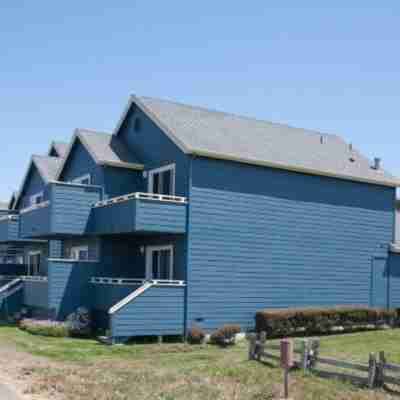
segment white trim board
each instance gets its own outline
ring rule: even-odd
[[[173,280],[174,270],[174,245],[170,244],[166,245],[162,245],[146,246],[145,253],[146,278],[146,280],[157,280],[157,278],[153,277],[152,264],[152,252],[157,251],[169,250],[170,252],[170,263],[169,280]]]
[[[92,175],[89,173],[83,175],[73,179],[71,182],[71,183],[75,183],[83,185],[91,185],[92,181]],[[89,180],[89,183],[87,184],[82,183],[83,180]]]
[[[172,185],[171,192],[172,190],[171,196],[175,196],[176,176],[176,164],[174,163],[162,167],[146,171],[147,172],[148,184],[148,193],[153,193],[154,174],[156,174],[168,171],[172,171],[171,173]],[[162,179],[161,181],[161,187],[162,185]]]

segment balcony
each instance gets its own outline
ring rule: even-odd
[[[0,243],[5,243],[19,240],[19,217],[16,215],[8,215],[0,217]]]
[[[23,238],[43,238],[56,237],[59,235],[83,235],[89,232],[89,222],[93,204],[102,199],[102,188],[95,186],[68,183],[54,182],[48,185],[45,190],[45,201],[41,203],[20,211],[20,236]]]
[[[178,234],[186,232],[187,201],[185,197],[171,196],[138,192],[96,203],[93,209],[93,223],[92,228],[94,234],[115,234],[138,233],[171,233]]]

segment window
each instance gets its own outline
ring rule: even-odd
[[[43,192],[40,192],[31,196],[30,197],[30,205],[35,205],[39,204],[43,202],[44,198]]]
[[[173,266],[174,253],[173,249],[173,245],[167,245],[165,246],[148,246],[146,249],[146,279],[163,280],[172,280],[174,275]]]
[[[41,274],[40,273],[41,253],[40,251],[32,251],[28,253],[28,275],[33,275],[33,276]]]
[[[72,247],[70,251],[70,255],[71,259],[78,260],[86,260],[86,262],[89,258],[89,249],[88,245],[84,245],[80,246],[76,246]]]
[[[148,192],[151,193],[169,195],[175,195],[175,163],[167,166],[149,171],[148,178]]]
[[[72,182],[84,185],[91,185],[91,175],[89,174],[85,174],[87,175],[84,175],[74,179]]]

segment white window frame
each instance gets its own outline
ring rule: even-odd
[[[88,261],[89,259],[89,245],[79,245],[75,246],[72,246],[70,249],[70,258],[78,261]],[[79,256],[80,252],[86,252],[87,254],[87,259],[80,259]],[[75,253],[77,256],[76,258],[74,255]]]
[[[92,177],[90,173],[83,175],[76,178],[72,180],[72,183],[83,184],[82,181],[89,179],[89,183],[84,185],[91,185],[92,183]]]
[[[148,193],[153,193],[153,187],[154,175],[160,173],[165,172],[171,170],[172,172],[171,174],[172,184],[170,196],[175,196],[175,190],[176,168],[176,164],[174,163],[175,164],[171,164],[155,169],[149,170],[148,173]],[[161,178],[160,180],[160,185],[162,188],[162,179]],[[162,176],[163,175],[160,175],[160,179]]]
[[[42,251],[38,250],[34,250],[36,251],[29,251],[28,254],[28,276],[34,276],[32,272],[31,257],[31,256],[35,256],[40,255],[40,261],[38,267],[38,269],[36,275],[39,275],[40,271],[40,266],[42,259]]]
[[[153,259],[152,254],[155,251],[170,250],[170,263],[169,280],[173,280],[174,272],[174,245],[170,244],[169,245],[151,246],[147,246],[146,249],[146,259],[145,263],[146,265],[146,274],[145,278],[148,280],[158,280],[155,278],[153,278],[153,267],[152,263]]]
[[[394,240],[394,244],[395,242],[398,246],[400,243],[400,203],[396,202],[395,207],[395,225]]]
[[[44,192],[42,191],[30,196],[30,204],[31,206],[42,203],[44,199]],[[37,203],[37,199],[41,197],[42,199],[43,200],[39,203]]]

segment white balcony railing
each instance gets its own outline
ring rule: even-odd
[[[166,285],[181,286],[185,285],[185,281],[181,280],[164,280],[142,279],[116,278],[103,277],[95,277],[91,278],[90,282],[94,284],[117,285],[142,285],[146,283],[150,283],[154,285]]]
[[[39,209],[48,207],[50,205],[50,201],[45,201],[40,203],[39,203],[26,208],[20,210],[21,215],[22,214],[26,213]]]
[[[125,195],[98,202],[94,204],[94,207],[103,207],[114,204],[136,199],[151,200],[164,202],[177,203],[187,203],[187,199],[186,197],[166,195],[150,193],[138,192]]]
[[[0,223],[1,221],[12,220],[18,220],[18,216],[16,215],[7,215],[0,217]]]
[[[46,282],[48,281],[48,277],[46,276],[41,276],[34,275],[30,276],[21,276],[20,279],[24,281],[31,282]]]

